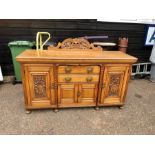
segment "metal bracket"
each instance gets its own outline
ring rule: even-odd
[[[53,82],[51,85],[51,89],[54,89],[55,88],[55,84]]]

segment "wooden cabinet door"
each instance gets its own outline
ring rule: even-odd
[[[97,84],[81,84],[79,85],[78,94],[78,103],[83,104],[96,105],[97,93]]]
[[[77,103],[77,99],[78,85],[76,84],[59,84],[58,87],[58,106],[61,107],[61,106],[64,107],[70,107],[68,106],[73,105]]]
[[[101,93],[101,102],[99,103],[106,105],[118,105],[123,104],[125,95],[126,95],[127,83],[128,81],[130,68],[126,66],[105,66],[103,79],[102,83],[103,82]]]
[[[91,106],[96,105],[97,91],[97,84],[59,84],[58,87],[58,107],[76,107],[87,106]]]
[[[25,77],[28,100],[28,105],[26,105],[30,108],[48,108],[55,104],[55,92],[54,87],[50,87],[54,84],[54,77],[53,70],[53,66],[47,65],[30,65],[25,67]]]

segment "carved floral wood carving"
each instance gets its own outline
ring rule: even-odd
[[[48,49],[52,49],[56,48],[57,49],[78,49],[87,50],[85,49],[100,50],[100,51],[103,49],[99,46],[95,47],[93,44],[89,43],[86,39],[82,38],[67,38],[69,39],[65,39],[62,43],[57,43],[59,44],[55,47],[53,46],[49,46]]]
[[[46,79],[45,75],[33,75],[34,87],[34,92],[35,98],[42,98],[47,96],[46,93]]]
[[[110,75],[110,82],[109,87],[109,91],[108,95],[111,96],[118,96],[119,91],[119,87],[121,78],[121,74],[114,74]]]

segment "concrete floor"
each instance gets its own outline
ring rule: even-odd
[[[155,134],[155,83],[142,79],[144,80],[134,80],[130,81],[129,86],[125,107],[122,110],[116,107],[104,107],[97,111],[92,108],[78,108],[62,109],[57,113],[55,113],[51,110],[38,110],[34,111],[30,114],[25,114],[24,107],[24,101],[22,88],[22,84],[11,85],[13,84],[1,84],[0,87],[0,134],[49,134],[82,134],[86,135],[107,134],[145,134],[150,135]]]

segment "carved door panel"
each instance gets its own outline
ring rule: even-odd
[[[45,65],[30,65],[32,66],[27,66],[25,72],[26,76],[26,82],[28,98],[28,107],[35,108],[44,108],[53,107],[51,106],[55,104],[55,91],[53,85],[54,87],[54,81],[53,66]]]
[[[59,106],[63,106],[63,107],[67,106],[66,107],[70,105],[75,104],[77,103],[77,99],[78,85],[74,84],[59,84],[58,87],[58,102]]]
[[[97,84],[81,84],[79,85],[78,96],[78,101],[79,105],[81,102],[81,104],[85,103],[96,105],[97,93]]]
[[[110,104],[117,105],[117,104],[119,105],[123,103],[123,101],[126,89],[127,89],[127,82],[129,74],[129,67],[120,67],[106,66],[104,72],[104,74],[101,94],[101,104],[110,105]]]

